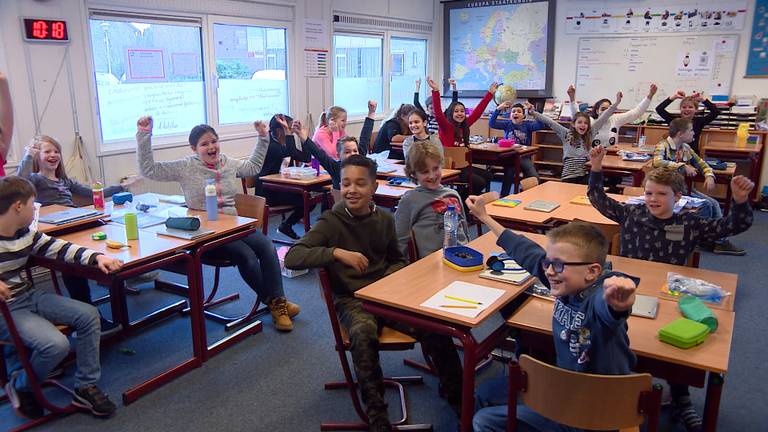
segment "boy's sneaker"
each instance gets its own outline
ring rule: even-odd
[[[673,420],[682,422],[687,432],[701,432],[702,428],[702,420],[693,405],[689,396],[685,396],[672,400],[672,416]]]
[[[714,244],[713,253],[718,254],[727,255],[742,256],[746,255],[746,250],[740,248],[735,245],[728,240],[724,240]]]
[[[292,226],[284,224],[280,224],[277,229],[278,233],[280,233],[294,240],[299,240],[300,238],[297,233],[293,230]]]
[[[14,410],[19,416],[32,420],[42,417],[44,413],[43,407],[37,402],[33,392],[17,390],[13,385],[13,378],[5,386],[5,392]]]
[[[285,297],[277,297],[266,303],[271,313],[274,325],[280,331],[291,331],[293,328],[293,324],[290,317],[288,307],[288,302]]]
[[[75,396],[72,402],[75,406],[89,410],[94,416],[110,416],[116,409],[115,404],[109,399],[108,395],[103,393],[95,384],[75,389]]]

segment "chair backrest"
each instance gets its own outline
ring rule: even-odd
[[[526,355],[522,355],[518,364],[513,363],[510,367],[510,411],[514,411],[513,406],[517,399],[517,392],[521,392],[522,402],[529,408],[558,423],[576,428],[595,430],[604,430],[628,428],[640,425],[648,417],[648,432],[658,431],[661,396],[661,387],[652,383],[651,374],[609,375],[601,375],[580,373],[559,368],[540,361]],[[510,415],[510,422],[516,422]]]
[[[257,220],[256,226],[260,228],[264,225],[266,201],[264,197],[256,195],[236,194],[235,197],[235,206],[239,216],[251,218]]]
[[[444,168],[451,169],[462,169],[472,164],[468,147],[461,147],[443,147],[445,163],[444,164]]]
[[[528,190],[538,185],[539,181],[537,177],[528,177],[521,180],[520,183],[521,188],[523,191]]]
[[[408,243],[409,261],[411,264],[419,259],[419,252],[418,247],[415,240],[415,236],[413,230],[411,230],[409,239]]]
[[[393,136],[390,142],[393,143],[403,143],[406,137],[407,136],[399,134],[394,136]]]
[[[634,196],[644,196],[645,192],[645,191],[644,187],[634,186],[625,186],[623,190],[623,194],[625,195]]]
[[[242,177],[241,180],[242,185],[243,189],[243,193],[246,194],[248,193],[248,188],[255,188],[256,186],[256,176],[250,176],[246,177]]]

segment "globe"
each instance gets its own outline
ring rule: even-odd
[[[517,98],[516,90],[512,87],[508,85],[502,85],[497,88],[494,97],[494,99],[497,105],[508,101],[514,103]]]

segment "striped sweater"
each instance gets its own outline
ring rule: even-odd
[[[0,280],[10,287],[11,296],[6,302],[11,303],[18,294],[32,287],[31,283],[27,279],[23,271],[30,256],[34,255],[75,264],[90,265],[95,265],[97,256],[101,253],[58,239],[36,231],[30,231],[28,227],[19,230],[11,237],[0,236]]]
[[[657,168],[660,167],[675,169],[680,169],[687,164],[697,169],[703,176],[710,177],[715,177],[713,170],[706,162],[702,160],[689,144],[684,144],[676,145],[672,138],[668,137],[666,139],[659,142],[656,147],[653,160],[653,167]]]

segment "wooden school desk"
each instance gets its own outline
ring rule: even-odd
[[[192,310],[202,310],[201,300],[202,293],[199,281],[199,271],[195,270],[192,256],[185,250],[189,245],[189,241],[168,237],[161,237],[151,232],[140,230],[138,240],[127,241],[125,235],[125,226],[113,223],[67,234],[57,238],[99,251],[124,262],[123,268],[118,272],[104,275],[97,267],[68,264],[36,257],[33,264],[94,280],[109,287],[113,319],[121,324],[124,332],[129,334],[151,323],[182,311],[186,304],[184,300],[174,303],[138,320],[130,321],[125,296],[124,281],[141,274],[172,265],[180,265],[186,269],[191,294],[189,303]],[[174,367],[141,384],[129,389],[123,393],[123,403],[128,404],[151,391],[201,365],[202,356],[199,348],[203,342],[200,332],[202,317],[202,313],[192,313],[191,318],[193,356]],[[129,244],[131,247],[118,250],[106,248],[106,242],[93,240],[90,235],[98,231],[104,231],[110,239]]]
[[[102,219],[108,219],[108,215],[104,214],[99,214],[58,225],[39,222],[38,225],[38,231],[50,235],[55,235],[75,231],[87,227],[97,226],[103,224]],[[71,207],[60,205],[49,205],[40,208],[40,216],[42,216],[65,210],[71,209]]]
[[[738,146],[734,141],[713,141],[707,140],[703,147],[703,153],[702,157],[713,158],[719,158],[725,160],[747,160],[750,164],[750,179],[755,182],[757,187],[754,188],[750,195],[750,200],[755,202],[760,183],[760,176],[762,171],[763,159],[763,143],[759,142],[754,144],[747,144],[743,146]]]
[[[272,175],[261,176],[262,185],[265,190],[270,190],[285,193],[301,195],[303,199],[304,215],[303,214],[305,233],[311,229],[310,218],[310,206],[313,201],[317,201],[317,198],[313,197],[313,193],[321,193],[325,195],[323,186],[331,183],[331,178],[329,174],[324,174],[308,179],[293,179],[285,177],[280,174],[270,174]]]
[[[388,184],[387,180],[377,179],[378,187],[376,192],[373,198],[375,203],[379,206],[388,208],[394,211],[403,195],[414,188],[393,186]]]
[[[616,154],[608,154],[604,156],[602,167],[605,176],[611,176],[609,175],[618,176],[630,175],[632,178],[632,186],[641,186],[644,176],[644,170],[649,168],[652,163],[652,158],[642,162],[636,161],[626,161]],[[591,162],[587,162],[587,166],[591,166]]]
[[[404,165],[393,165],[394,171],[386,172],[377,172],[377,177],[381,179],[388,179],[392,177],[404,178],[408,178],[404,171],[405,167]],[[442,171],[442,183],[450,183],[455,181],[459,178],[460,170],[443,168]]]
[[[570,222],[577,219],[597,224],[618,227],[618,224],[600,214],[598,210],[589,205],[570,203],[572,199],[578,196],[587,196],[587,185],[549,181],[522,192],[508,197],[522,201],[517,207],[510,207],[500,206],[489,203],[486,207],[487,213],[505,227],[529,230],[545,230],[552,227],[555,222]],[[542,200],[556,202],[561,206],[550,212],[544,212],[525,209],[526,205],[536,200]],[[609,194],[607,195],[624,203],[629,197],[623,195]]]
[[[513,193],[518,193],[521,174],[521,159],[525,157],[533,157],[539,149],[537,147],[516,145],[512,147],[500,147],[494,143],[483,143],[470,145],[472,161],[473,165],[478,164],[494,166],[499,166],[503,168],[514,167],[513,184]]]

